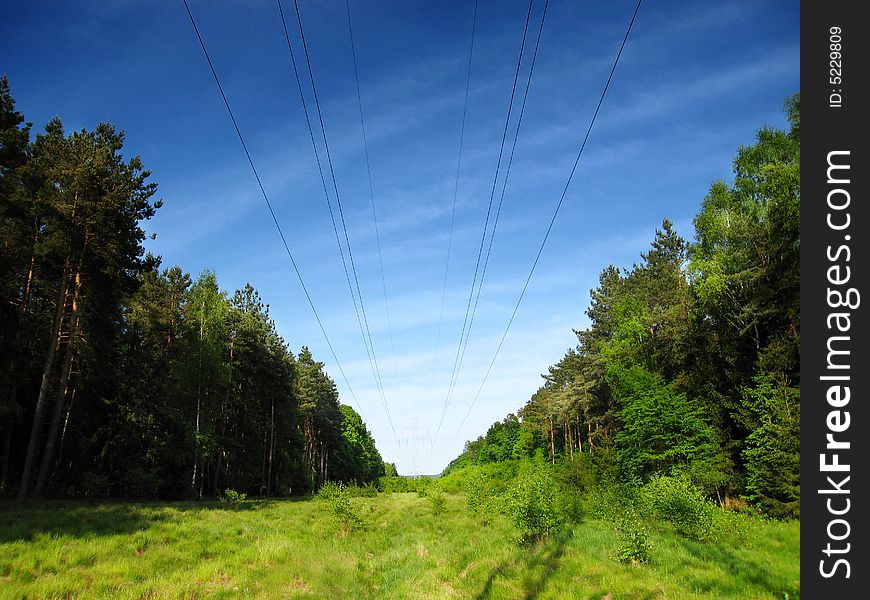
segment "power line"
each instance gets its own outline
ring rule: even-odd
[[[456,172],[447,251],[438,324],[435,345],[435,359],[437,362],[439,353],[447,284],[455,218],[455,214],[458,192],[467,111],[471,72],[478,8],[478,0],[475,1],[472,23],[471,38],[467,68],[464,99],[460,133],[459,147]]]
[[[542,16],[538,31],[535,45],[522,102],[513,138],[511,150],[508,161],[498,204],[492,228],[488,247],[469,322],[468,331],[462,349],[457,370],[457,378],[463,362],[476,312],[484,281],[505,194],[519,135],[538,52],[542,33],[546,17],[549,0],[545,0]],[[455,380],[454,387],[451,392],[455,391]]]
[[[327,344],[345,383],[361,415],[365,419],[364,413],[343,369],[307,288],[281,228],[257,170],[227,98],[198,28],[194,17],[186,0],[182,0],[194,30],[226,108],[234,128],[236,132],[272,219],[292,266]]]
[[[393,360],[394,375],[397,375],[396,362],[396,354],[391,322],[390,312],[383,263],[377,215],[375,204],[371,170],[370,161],[360,87],[358,67],[349,1],[345,0],[349,34],[352,55],[362,135],[364,144],[364,149],[372,212],[376,238],[380,271],[389,336]]]
[[[343,266],[363,340],[378,392],[396,442],[399,446],[399,438],[395,430],[384,390],[362,296],[344,215],[320,105],[303,26],[297,0],[293,1],[308,71],[332,183],[351,266],[356,291],[355,295],[340,239],[315,142],[296,64],[281,2],[277,0],[280,15],[291,60],[306,118],[324,188],[325,195]],[[359,307],[357,303],[357,296],[359,300]]]
[[[476,262],[472,283],[467,303],[465,315],[456,354],[454,361],[447,394],[438,426],[432,442],[433,446],[439,435],[447,410],[458,373],[458,364],[463,342],[465,336],[481,259],[484,246],[495,193],[496,185],[508,129],[519,76],[528,28],[531,18],[533,4],[534,0],[530,0],[522,37],[505,123],[495,174]]]
[[[543,251],[579,163],[593,127],[608,90],[620,58],[624,49],[643,0],[638,0],[636,7],[632,16],[595,110],[590,122],[571,170],[550,221],[533,263],[510,318],[483,379],[458,428],[451,441],[455,439],[464,424],[479,396],[489,376],[502,347]]]

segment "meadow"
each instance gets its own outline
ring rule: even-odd
[[[484,519],[468,509],[463,494],[445,494],[442,506],[416,493],[383,493],[349,499],[361,526],[349,528],[323,500],[248,500],[232,503],[114,503],[52,502],[26,505],[0,504],[0,599],[86,598],[426,598],[532,598],[608,600],[637,599],[762,599],[793,600],[799,597],[799,522],[772,521],[740,515],[741,525],[711,541],[696,541],[681,535],[667,522],[645,523],[650,558],[645,564],[620,561],[618,555],[625,536],[614,523],[589,514],[536,543],[519,543],[512,522],[497,513]]]

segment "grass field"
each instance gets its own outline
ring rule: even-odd
[[[665,525],[650,525],[651,561],[642,565],[623,564],[615,558],[621,537],[610,523],[589,518],[535,546],[517,545],[511,524],[497,516],[485,525],[466,509],[462,496],[447,496],[446,512],[435,514],[430,503],[414,494],[382,494],[373,498],[352,499],[365,523],[365,529],[347,531],[332,515],[327,504],[315,500],[243,502],[237,505],[194,503],[146,504],[116,503],[99,504],[51,503],[30,506],[0,505],[0,598],[437,598],[666,599],[764,599],[793,600],[799,597],[799,523],[752,521],[750,532],[706,544],[687,540]]]

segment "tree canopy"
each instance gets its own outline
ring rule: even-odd
[[[464,452],[447,469],[540,454],[553,461],[571,461],[583,453],[608,464],[601,469],[625,480],[646,480],[658,474],[687,476],[707,494],[743,496],[774,516],[799,516],[799,414],[800,102],[797,94],[784,102],[790,130],[762,127],[753,145],[740,148],[733,162],[733,182],[714,181],[695,218],[695,239],[689,243],[678,235],[667,218],[656,232],[649,248],[629,270],[610,265],[600,273],[598,286],[590,292],[589,327],[575,332],[579,343],[543,375],[544,383],[517,413],[492,426],[484,436],[466,444]]]
[[[162,205],[139,157],[124,158],[124,134],[108,123],[67,134],[57,117],[31,140],[31,127],[16,110],[6,77],[0,80],[0,368],[1,495],[27,497],[60,496],[171,498],[215,496],[228,489],[264,496],[309,492],[330,478],[368,483],[383,474],[386,467],[359,415],[340,404],[335,384],[305,346],[294,357],[269,314],[269,307],[251,284],[231,293],[220,288],[216,273],[206,270],[194,279],[179,267],[161,268],[161,259],[145,253],[143,225]]]

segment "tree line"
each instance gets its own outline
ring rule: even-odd
[[[228,489],[265,496],[307,493],[328,480],[370,482],[385,474],[384,463],[359,413],[340,403],[336,385],[305,345],[295,356],[278,333],[268,307],[250,284],[231,294],[220,289],[215,273],[206,271],[194,279],[179,267],[161,268],[161,258],[145,253],[143,224],[162,205],[139,157],[123,158],[124,133],[103,122],[92,131],[65,132],[60,118],[51,119],[43,132],[31,137],[32,127],[16,109],[6,77],[0,79],[0,424],[0,495],[22,498],[67,495],[183,498],[214,496]]]
[[[591,459],[609,479],[644,482],[654,475],[687,475],[699,489],[712,498],[741,497],[777,517],[799,517],[800,500],[799,467],[800,402],[799,305],[800,211],[800,102],[797,94],[785,100],[788,131],[765,126],[758,131],[755,144],[740,148],[733,162],[733,180],[713,182],[694,220],[695,240],[687,243],[666,219],[656,232],[650,248],[629,270],[610,265],[602,271],[586,312],[591,324],[575,334],[579,343],[543,375],[544,383],[518,412],[492,425],[484,436],[467,443],[463,453],[449,465],[447,472],[471,464],[483,464],[538,455],[553,462]]]

